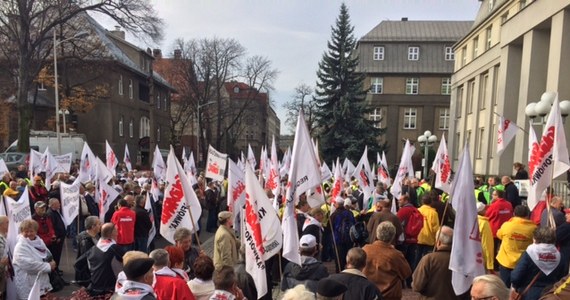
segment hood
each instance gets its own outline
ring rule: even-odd
[[[148,285],[143,283],[127,280],[123,282],[123,286],[117,291],[117,295],[121,297],[120,299],[128,299],[130,300],[141,299],[149,294],[156,296],[152,287]]]

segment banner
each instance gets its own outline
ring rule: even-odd
[[[80,195],[80,189],[81,183],[77,178],[72,184],[67,184],[63,182],[60,182],[61,213],[62,211],[63,220],[68,227],[77,216],[79,211]]]
[[[101,159],[97,157],[96,159],[97,165],[97,177],[96,175],[97,180],[107,183],[114,177],[110,170],[107,167],[105,163],[103,163]]]
[[[42,153],[32,149],[30,149],[30,154],[28,167],[29,177],[31,179],[38,174],[44,171],[43,169],[42,162]]]
[[[125,149],[123,161],[124,162],[126,167],[129,172],[132,171],[132,165],[129,151],[128,146],[128,144],[125,144]]]
[[[19,233],[19,227],[21,222],[32,217],[29,200],[29,194],[28,187],[26,186],[22,195],[17,201],[9,197],[5,196],[4,199],[6,206],[7,211],[5,212],[9,219],[9,227],[7,237],[7,241],[12,254],[16,244]],[[4,205],[0,205],[1,208],[4,209]]]
[[[213,148],[210,144],[209,146],[207,158],[206,172],[205,177],[213,179],[219,181],[223,181],[226,167],[227,154],[222,153]]]
[[[118,164],[118,161],[116,156],[113,150],[107,140],[106,141],[106,166],[112,174],[114,176],[116,176],[116,168]]]
[[[145,204],[144,208],[147,212],[150,219],[152,225],[150,230],[149,231],[148,236],[147,247],[151,246],[150,245],[153,241],[156,235],[156,230],[154,214],[153,205],[150,195],[147,191],[146,196]]]
[[[356,177],[359,183],[359,186],[363,193],[363,207],[360,209],[367,209],[368,207],[370,197],[374,189],[373,175],[371,170],[370,165],[368,158],[368,151],[366,146],[362,156],[353,174],[354,177]]]
[[[502,116],[499,116],[499,120],[497,136],[497,155],[500,156],[505,149],[516,134],[519,128],[518,126]]]
[[[68,154],[53,156],[55,160],[56,160],[58,165],[57,170],[57,172],[69,173],[71,168],[72,160],[72,153],[66,153]]]
[[[449,194],[451,191],[452,179],[451,168],[451,164],[449,158],[445,137],[442,133],[442,138],[440,143],[431,169],[433,170],[436,175],[435,182],[435,188],[438,188]]]
[[[265,189],[270,189],[275,197],[277,198],[281,191],[280,175],[279,168],[279,164],[277,155],[277,151],[275,142],[275,138],[273,135],[271,150],[271,156],[269,168],[269,171],[265,185]]]
[[[98,189],[99,209],[99,216],[100,220],[104,220],[106,214],[111,204],[120,194],[112,186],[108,185],[106,181],[99,180]]]
[[[92,181],[96,180],[97,172],[97,161],[95,156],[86,142],[85,141],[81,156],[80,169],[78,177],[81,183],[82,182]]]
[[[4,160],[5,159],[0,159],[0,176],[2,176],[7,173],[9,173],[9,170]]]
[[[240,169],[238,165],[228,158],[228,163],[229,167],[228,172],[228,186],[227,199],[228,211],[232,212],[235,219],[234,228],[241,228],[241,210],[245,203],[245,183],[244,172]]]
[[[393,196],[399,198],[401,192],[402,184],[404,178],[409,177],[413,177],[414,175],[412,162],[411,157],[413,153],[408,139],[406,141],[402,155],[400,164],[392,186],[391,185],[390,191]]]
[[[166,174],[166,165],[164,161],[161,153],[157,145],[155,148],[153,155],[153,159],[152,166],[155,178],[158,180],[162,180],[165,178]]]
[[[247,160],[255,171],[255,167],[256,169],[257,164],[254,153],[252,149],[250,144],[248,144],[248,147]]]

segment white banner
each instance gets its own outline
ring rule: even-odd
[[[210,144],[209,146],[207,158],[206,172],[205,177],[213,179],[219,181],[223,181],[226,167],[227,154],[222,153],[213,148]]]
[[[57,172],[69,173],[71,168],[72,160],[72,153],[68,153],[63,155],[53,156],[57,162],[58,164]]]
[[[116,173],[116,168],[118,164],[118,160],[113,150],[107,140],[106,141],[106,166],[115,177]]]
[[[61,210],[64,222],[65,222],[66,226],[70,225],[78,214],[79,210],[80,196],[79,192],[81,183],[77,178],[72,184],[67,184],[63,182],[60,183]]]

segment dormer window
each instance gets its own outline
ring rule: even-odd
[[[233,90],[235,92],[233,93],[237,93],[236,94],[240,92],[240,90],[239,86],[235,86]]]

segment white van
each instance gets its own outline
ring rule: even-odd
[[[58,142],[56,132],[50,131],[31,131],[30,136],[30,148],[43,153],[48,147],[52,154],[57,155],[58,147]],[[65,134],[61,133],[61,154],[72,153],[72,162],[80,158],[83,147],[86,137],[84,134],[68,133]],[[17,152],[17,139],[8,148],[5,152]]]

